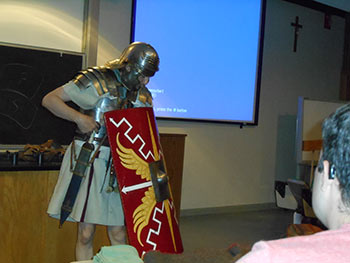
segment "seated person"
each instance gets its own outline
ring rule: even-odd
[[[324,121],[322,130],[323,144],[323,150],[317,167],[315,173],[312,196],[312,205],[317,218],[329,229],[312,235],[293,237],[270,241],[260,241],[255,244],[250,252],[236,262],[243,263],[258,262],[262,263],[267,262],[271,263],[276,262],[280,263],[299,262],[315,262],[319,263],[326,262],[349,262],[350,258],[350,252],[349,248],[350,240],[350,104],[341,107],[333,114]]]

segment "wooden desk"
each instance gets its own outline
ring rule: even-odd
[[[0,249],[2,262],[11,263],[63,263],[74,261],[75,255],[75,246],[77,230],[77,224],[69,222],[65,222],[64,226],[60,229],[58,227],[58,220],[50,218],[46,213],[47,206],[57,180],[58,171],[4,171],[0,173],[0,187],[1,191],[0,200]],[[161,142],[165,158],[178,217],[180,212],[182,175],[184,152],[185,135],[161,134]],[[98,226],[96,232],[94,243],[94,254],[103,246],[109,245],[105,227]]]

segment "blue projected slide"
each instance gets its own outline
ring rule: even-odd
[[[149,43],[156,49],[160,57],[160,71],[152,78],[148,86],[154,98],[154,109],[157,117],[245,123],[255,123],[258,80],[259,50],[261,5],[261,0],[222,0],[218,1],[210,0],[180,0],[176,1],[164,0],[136,0],[134,12],[134,41],[141,41]]]

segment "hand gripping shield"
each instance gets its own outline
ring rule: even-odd
[[[155,250],[167,253],[183,253],[183,248],[178,224],[175,214],[175,209],[168,180],[165,169],[164,157],[162,152],[153,110],[152,108],[132,108],[130,109],[116,110],[105,113],[105,122],[118,183],[126,222],[126,226],[130,244],[136,248],[141,256],[146,252],[151,250]]]

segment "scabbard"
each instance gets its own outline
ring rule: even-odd
[[[85,176],[85,172],[89,164],[90,157],[94,149],[94,145],[89,142],[85,142],[81,149],[74,168],[71,180],[64,199],[63,203],[61,207],[60,222],[60,228],[66,220],[70,214],[74,205],[80,186],[83,177]]]

